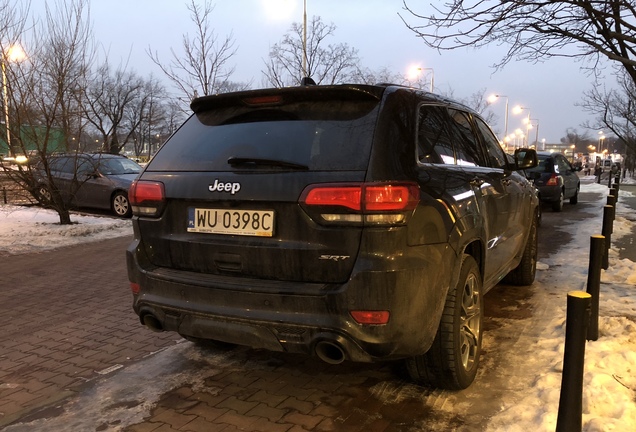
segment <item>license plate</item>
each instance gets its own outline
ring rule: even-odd
[[[219,209],[188,208],[188,224],[187,231],[190,232],[235,235],[267,237],[273,236],[274,226],[274,211]]]

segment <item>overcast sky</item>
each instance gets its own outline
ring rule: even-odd
[[[503,52],[501,47],[492,46],[487,49],[438,52],[427,48],[403,23],[398,12],[415,24],[419,23],[403,10],[402,0],[307,0],[308,21],[314,15],[320,16],[324,22],[336,24],[335,36],[328,43],[346,43],[358,50],[362,65],[376,71],[384,67],[406,75],[410,67],[434,68],[435,90],[459,98],[466,98],[481,90],[508,96],[510,108],[518,104],[529,108],[530,116],[539,122],[539,140],[546,139],[548,143],[559,142],[569,128],[576,128],[580,135],[586,131],[580,124],[591,118],[575,105],[593,84],[593,79],[580,68],[582,64],[559,58],[542,64],[519,62],[508,65],[503,71],[495,72],[491,65],[500,60]],[[163,78],[160,70],[149,59],[146,53],[148,47],[159,52],[166,63],[169,59],[170,49],[181,50],[182,34],[196,32],[184,0],[91,0],[91,12],[96,39],[109,51],[109,58],[114,62],[129,60],[129,67],[144,76],[151,74]],[[303,0],[217,0],[211,22],[220,39],[232,33],[238,52],[230,62],[236,67],[232,81],[251,82],[253,87],[263,87],[262,71],[271,46],[280,41],[293,22],[302,23]],[[504,127],[505,100],[501,99],[492,108],[498,119],[492,126],[502,139]],[[420,13],[431,13],[430,3],[442,3],[435,0],[408,0],[410,6]],[[529,112],[525,111],[520,115],[510,114],[508,131],[521,127],[521,118]],[[33,0],[35,9],[45,0]],[[534,131],[529,134],[532,142],[535,136]],[[590,136],[595,136],[598,131],[589,131]],[[607,83],[613,84],[611,76]]]

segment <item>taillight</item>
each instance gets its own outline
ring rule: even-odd
[[[552,174],[550,178],[547,180],[546,185],[551,186],[558,186],[559,182],[558,181],[558,177],[554,174]]]
[[[140,285],[137,283],[130,282],[130,286],[131,290],[134,295],[138,295],[140,291]]]
[[[357,323],[361,324],[376,325],[384,325],[388,323],[390,316],[390,311],[362,311],[358,310],[356,311],[350,311],[351,315]]]
[[[396,185],[386,184],[388,185],[370,186],[364,186],[364,198],[365,210],[372,211],[399,211],[409,209],[413,209],[419,200],[419,190],[417,185]]]
[[[306,197],[304,198],[304,202],[309,205],[339,206],[349,208],[353,210],[361,210],[362,186],[322,186],[308,190]]]
[[[165,203],[165,191],[163,183],[154,181],[135,180],[132,184],[129,190],[129,201],[130,201],[133,213],[138,216],[147,216],[151,217],[155,216],[159,216]]]
[[[403,224],[419,201],[419,188],[416,183],[355,183],[353,184],[320,184],[308,186],[301,195],[300,202],[310,214],[319,216],[322,222],[333,223],[361,223],[387,225]]]

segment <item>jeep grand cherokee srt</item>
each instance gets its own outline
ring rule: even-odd
[[[129,192],[133,210],[134,241],[127,250],[128,273],[134,298],[133,306],[142,323],[155,330],[175,331],[193,342],[217,341],[271,350],[311,354],[336,365],[344,360],[364,362],[404,359],[411,378],[445,388],[464,389],[474,380],[481,354],[483,295],[505,277],[513,284],[532,284],[536,270],[538,201],[532,185],[518,171],[536,165],[536,152],[524,148],[509,161],[491,130],[477,113],[459,104],[419,90],[397,86],[339,85],[257,90],[200,97],[191,103],[193,114],[156,154]]]

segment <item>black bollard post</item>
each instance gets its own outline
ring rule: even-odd
[[[567,294],[567,309],[563,368],[561,389],[557,420],[556,432],[563,432],[582,431],[582,401],[583,379],[586,336],[591,298],[590,294],[580,291],[572,291]]]
[[[603,216],[602,235],[605,239],[605,252],[603,256],[602,269],[607,270],[609,266],[609,249],[611,245],[611,235],[613,228],[613,222],[612,218],[613,212],[614,207],[610,205],[605,205],[603,211]]]
[[[615,202],[619,201],[618,200],[618,190],[615,188],[613,187],[609,189],[609,195],[611,195],[615,197]]]
[[[605,253],[605,237],[601,235],[595,235],[590,237],[590,251],[586,292],[591,295],[591,310],[589,326],[587,333],[587,340],[598,341],[599,300],[600,294],[600,289],[601,269],[603,257]]]
[[[610,228],[610,232],[613,233],[613,222],[615,219],[616,212],[617,196],[615,195],[608,195],[607,200],[607,205],[608,205],[612,206],[611,215],[612,226]]]

